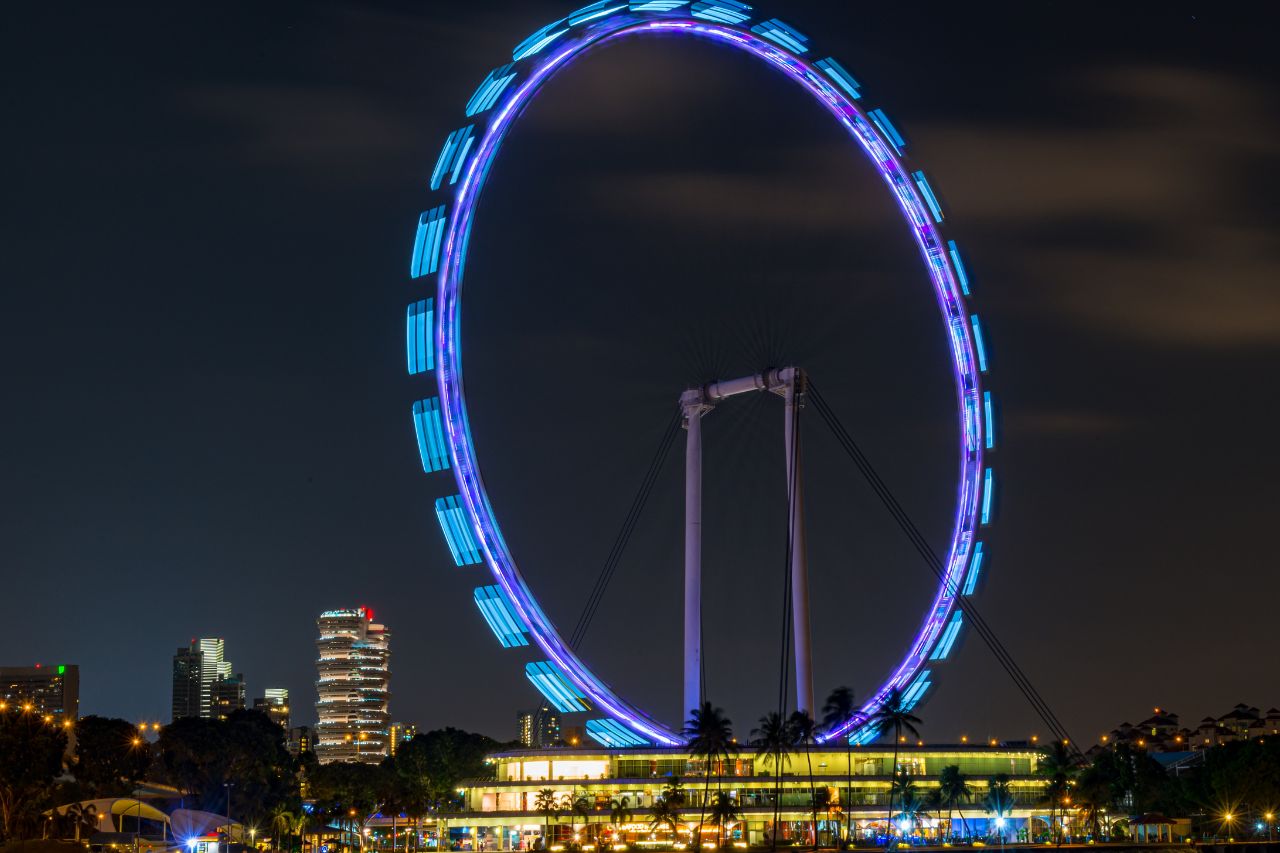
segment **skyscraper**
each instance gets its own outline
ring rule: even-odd
[[[317,620],[318,636],[317,723],[313,747],[320,762],[355,761],[378,763],[389,754],[389,649],[390,631],[382,625],[374,623],[371,609],[361,608],[326,611]]]
[[[233,711],[242,710],[246,707],[246,697],[245,686],[242,674],[235,674],[215,681],[212,687],[211,698],[211,716],[216,719],[227,719]]]
[[[548,706],[544,705],[537,709],[517,712],[518,736],[522,746],[532,748],[546,748],[560,745],[561,738],[560,718],[557,712]]]
[[[52,722],[73,724],[78,719],[79,697],[79,671],[77,665],[49,665],[38,664],[30,667],[0,667],[0,710],[7,708],[21,709],[46,717],[50,717]]]
[[[179,647],[173,658],[172,681],[172,720],[201,716],[201,683],[200,674],[202,655],[198,649]]]
[[[253,706],[254,710],[265,712],[270,719],[280,725],[286,732],[290,730],[289,691],[285,688],[266,688],[262,697],[255,698]]]
[[[389,732],[389,749],[391,756],[395,756],[399,748],[413,739],[418,733],[416,724],[400,722],[391,722]]]
[[[174,720],[189,717],[215,718],[215,686],[224,680],[239,681],[240,698],[237,706],[234,696],[235,686],[231,684],[220,687],[218,693],[227,708],[244,707],[242,677],[234,676],[231,662],[225,660],[225,644],[223,638],[201,638],[192,640],[189,647],[178,649],[173,658],[172,687],[172,712]]]

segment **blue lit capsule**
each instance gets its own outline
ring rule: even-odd
[[[913,178],[934,219],[935,223],[941,223],[944,218],[939,202],[927,179],[923,171],[917,171],[913,173]]]
[[[904,710],[909,710],[915,707],[922,698],[924,694],[931,685],[929,680],[930,670],[923,670],[912,684],[903,694],[901,703]]]
[[[588,720],[585,725],[586,733],[595,741],[608,748],[620,748],[646,746],[651,745],[649,741],[635,734],[614,719],[605,718]]]
[[[991,468],[986,468],[984,474],[984,478],[981,515],[981,525],[988,525],[992,517],[994,484],[994,475]]]
[[[482,563],[482,557],[473,537],[469,521],[461,504],[459,496],[451,496],[438,499],[435,503],[435,511],[444,537],[457,566],[472,565]]]
[[[416,436],[424,471],[428,473],[444,470],[450,467],[448,448],[445,441],[439,397],[416,401],[412,409]]]
[[[955,240],[948,241],[949,253],[951,258],[964,296],[970,296],[970,291],[969,282],[966,269],[961,259],[956,242]]]
[[[867,114],[876,126],[894,149],[897,154],[901,155],[906,144],[904,139],[882,109],[874,109]]]
[[[430,343],[430,332],[433,326],[433,299],[424,299],[408,305],[406,321],[406,344],[409,375],[416,375],[434,369],[433,349]]]
[[[968,596],[973,594],[980,579],[980,573],[984,557],[984,545],[981,541],[976,544],[973,555],[965,581],[963,590],[963,594]]]
[[[531,662],[526,665],[526,676],[554,708],[562,713],[571,713],[589,710],[589,706],[585,701],[585,695],[565,677],[557,665],[550,661]]]
[[[775,18],[751,27],[751,31],[780,45],[795,53],[802,54],[807,52],[808,37],[802,34],[784,22]]]
[[[593,3],[572,13],[567,17],[567,21],[570,26],[575,26],[606,16],[629,6],[627,2],[618,3],[611,0],[600,0],[600,2]]]
[[[465,160],[475,140],[473,133],[475,125],[468,125],[450,134],[439,156],[430,181],[430,187],[433,191],[439,189],[447,176],[449,185],[456,183]]]
[[[491,108],[506,88],[516,76],[511,63],[491,71],[475,92],[467,104],[465,112],[468,118]]]
[[[662,12],[671,11],[689,4],[690,0],[631,0],[630,5],[630,10],[636,12]]]
[[[962,614],[958,609],[944,631],[940,640],[929,660],[943,660],[947,658],[951,651],[962,625]]]
[[[417,228],[411,265],[411,276],[416,278],[435,273],[438,269],[441,247],[447,223],[446,207],[442,205],[421,214]]]
[[[984,402],[985,424],[986,429],[985,436],[985,445],[986,449],[994,449],[996,437],[995,430],[995,424],[996,420],[994,412],[994,406],[991,392],[985,390],[984,395]]]
[[[691,7],[691,14],[695,17],[719,23],[734,25],[747,21],[750,17],[751,6],[734,0],[704,0],[694,3]]]
[[[515,609],[509,598],[499,585],[477,587],[474,591],[474,600],[490,628],[504,648],[509,648],[529,645],[529,639],[524,627],[515,614]]]
[[[979,368],[982,373],[986,373],[988,369],[987,357],[984,338],[978,316],[974,314],[970,316],[971,326],[974,337],[974,343],[977,354]]]
[[[815,63],[818,68],[822,70],[830,77],[848,94],[855,100],[861,98],[860,85],[847,70],[835,58],[829,57]]]

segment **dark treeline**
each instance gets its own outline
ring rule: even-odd
[[[79,829],[89,830],[97,818],[75,811],[51,829],[50,809],[87,800],[130,795],[142,781],[174,787],[181,806],[230,815],[234,821],[279,836],[297,836],[368,815],[379,808],[416,817],[457,806],[459,781],[487,775],[485,756],[504,745],[483,735],[448,728],[421,733],[380,764],[318,764],[311,752],[295,758],[287,749],[285,731],[260,711],[235,711],[225,720],[184,718],[162,728],[153,744],[137,726],[125,720],[86,716],[71,729],[19,709],[0,712],[0,840],[79,834]],[[66,751],[74,732],[74,750]],[[304,794],[311,808],[303,811]]]

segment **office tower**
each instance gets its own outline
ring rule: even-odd
[[[378,763],[389,754],[389,649],[390,631],[384,626],[373,622],[373,613],[367,608],[325,611],[317,620],[318,638],[317,723],[313,747],[320,762],[351,761]]]
[[[300,726],[289,729],[288,734],[288,749],[290,753],[296,757],[312,750],[313,742],[311,728],[307,726]]]
[[[418,734],[416,724],[399,722],[391,722],[389,732],[389,748],[391,756],[395,756],[400,746],[413,739]]]
[[[173,658],[172,683],[172,720],[201,716],[201,687],[200,672],[202,655],[198,650],[189,648],[178,648]]]
[[[255,699],[253,705],[254,709],[266,713],[268,717],[278,724],[287,732],[290,727],[289,704],[289,691],[285,688],[266,688],[263,696]]]
[[[214,686],[225,680],[234,680],[231,662],[225,660],[225,644],[222,638],[200,638],[192,640],[189,647],[178,649],[173,658],[172,687],[172,712],[174,720],[186,717],[212,718],[218,715],[214,713]],[[220,688],[219,695],[228,707],[244,707],[243,694],[243,681],[241,677],[239,684],[241,695],[237,705],[234,696],[235,688],[228,684]]]
[[[246,707],[246,692],[242,674],[234,674],[214,682],[211,693],[211,716],[216,719],[227,719],[233,711],[242,710]]]
[[[517,719],[519,740],[525,748],[545,748],[559,745],[561,739],[560,730],[560,718],[557,712],[544,705],[537,709],[518,712]]]
[[[50,722],[73,724],[78,719],[79,699],[79,665],[49,665],[37,664],[29,667],[18,666],[14,667],[0,666],[0,709],[19,709],[51,718]]]

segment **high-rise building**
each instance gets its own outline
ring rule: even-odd
[[[290,728],[289,701],[289,691],[285,688],[266,688],[262,697],[255,698],[253,706],[254,710],[262,711],[273,721],[280,725],[287,732]]]
[[[233,676],[232,663],[225,660],[225,641],[221,638],[201,638],[192,640],[189,647],[178,649],[173,658],[172,689],[172,712],[174,720],[186,717],[215,718],[215,686],[224,680],[239,681],[240,698],[237,706],[234,696],[235,685],[223,685],[218,692],[228,707],[244,708],[242,676]]]
[[[300,726],[289,729],[288,736],[288,749],[290,753],[296,757],[304,753],[312,751],[313,745],[313,737],[310,727],[306,726]]]
[[[215,681],[212,688],[211,699],[211,716],[216,719],[224,720],[228,718],[232,712],[245,709],[246,705],[246,695],[245,686],[242,674],[235,674]]]
[[[537,709],[517,712],[518,736],[521,744],[527,748],[547,748],[559,745],[561,741],[560,720],[559,714],[548,706],[544,705]]]
[[[29,667],[0,667],[0,710],[15,708],[50,718],[50,722],[73,724],[78,718],[79,702],[79,665],[49,665],[37,664]]]
[[[179,647],[173,658],[172,685],[172,720],[201,716],[201,685],[200,674],[202,655],[198,649],[193,648]]]
[[[314,749],[320,763],[342,761],[379,762],[389,754],[389,649],[390,631],[384,626],[373,622],[373,612],[367,608],[325,611],[318,619],[317,704],[318,723],[315,729]]]
[[[389,748],[391,756],[395,756],[400,746],[414,738],[418,733],[416,724],[400,722],[391,722],[389,732]]]

